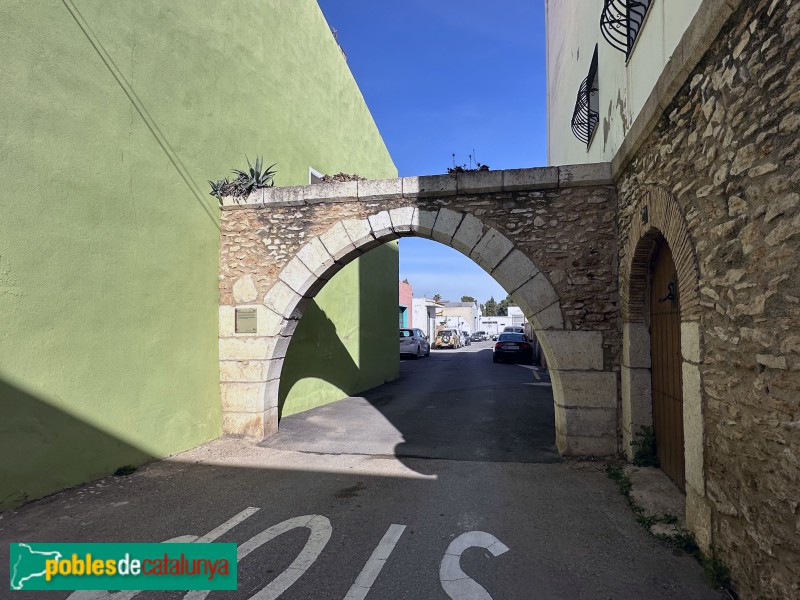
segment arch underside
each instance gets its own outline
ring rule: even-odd
[[[617,377],[613,371],[604,371],[602,332],[570,329],[565,326],[560,299],[548,278],[511,240],[473,215],[445,208],[431,211],[413,205],[377,212],[365,218],[337,221],[321,234],[308,240],[287,263],[266,293],[259,309],[258,338],[262,356],[258,357],[257,381],[222,381],[224,432],[258,438],[266,437],[277,430],[279,378],[290,342],[308,301],[342,268],[357,257],[381,244],[401,237],[416,236],[431,239],[452,247],[475,261],[509,293],[533,326],[547,359],[551,374],[555,404],[557,447],[563,455],[609,455],[617,452]]]

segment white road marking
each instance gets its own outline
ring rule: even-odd
[[[480,531],[471,531],[463,534],[454,539],[448,547],[440,565],[440,585],[451,600],[492,600],[492,598],[484,588],[464,573],[460,566],[461,555],[467,548],[476,547],[487,549],[494,556],[498,556],[510,550],[493,535]]]
[[[226,533],[234,527],[257,512],[260,508],[252,507],[248,507],[210,532],[203,536],[197,538],[196,543],[209,543],[217,539]]]
[[[392,524],[375,549],[355,581],[346,595],[345,600],[363,600],[367,595],[382,569],[387,559],[394,549],[406,527],[405,525]]]

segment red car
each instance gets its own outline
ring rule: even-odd
[[[526,364],[533,364],[533,348],[528,339],[524,334],[518,333],[501,333],[493,348],[493,362],[518,362]]]

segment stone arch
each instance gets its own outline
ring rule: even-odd
[[[364,217],[336,221],[321,233],[307,240],[286,263],[264,295],[260,326],[263,380],[258,382],[223,382],[223,425],[226,433],[264,437],[277,430],[279,378],[289,344],[306,305],[335,273],[360,255],[388,241],[407,236],[429,238],[454,248],[475,261],[507,290],[532,324],[546,356],[552,374],[555,405],[557,447],[563,455],[608,455],[617,452],[617,394],[616,373],[604,370],[603,332],[566,329],[560,299],[549,279],[508,237],[472,214],[443,207],[432,211],[411,205],[381,211]],[[235,414],[246,410],[253,420],[262,415],[261,423]],[[243,430],[242,424],[251,426],[251,430]]]
[[[702,390],[700,366],[702,358],[702,342],[700,335],[699,265],[688,225],[677,201],[668,191],[656,186],[647,187],[633,207],[632,218],[622,259],[620,292],[623,318],[623,353],[621,369],[622,401],[622,433],[624,450],[630,459],[633,452],[630,443],[641,426],[653,426],[650,371],[650,333],[646,322],[650,261],[657,244],[663,240],[670,248],[677,271],[680,302],[684,445],[687,503],[686,507],[687,523],[705,549],[710,545],[710,514],[705,498],[704,433]]]

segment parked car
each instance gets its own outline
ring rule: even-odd
[[[503,331],[503,333],[519,333],[524,334],[525,332],[524,327],[520,326],[506,326]]]
[[[399,329],[400,355],[411,355],[415,358],[430,355],[430,344],[426,335],[420,329]]]
[[[461,332],[462,336],[462,344],[463,346],[467,346],[471,345],[472,342],[471,337],[468,332],[464,331]]]
[[[444,329],[437,333],[433,346],[434,349],[453,348],[458,348],[462,346],[460,334],[456,330]]]
[[[533,364],[533,348],[524,334],[511,332],[504,332],[499,335],[498,339],[493,348],[493,362],[519,362],[529,364]]]
[[[470,337],[471,341],[474,342],[479,342],[484,341],[484,337],[481,332],[474,332]]]

